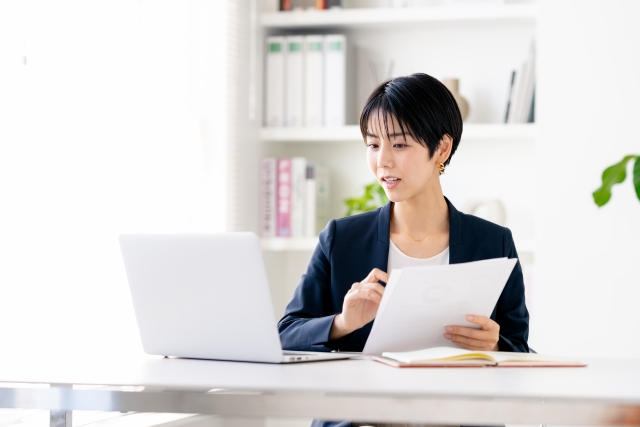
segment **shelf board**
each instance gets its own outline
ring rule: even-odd
[[[299,10],[288,12],[270,12],[261,14],[259,24],[264,28],[283,29],[296,29],[320,27],[362,27],[382,25],[404,25],[414,23],[462,22],[527,21],[535,22],[537,15],[537,8],[535,4],[511,4],[491,6],[443,6],[421,7],[391,8],[365,8],[317,10]]]
[[[274,237],[270,238],[261,238],[261,246],[264,251],[275,251],[279,252],[292,251],[312,251],[316,248],[318,241],[317,237],[288,238],[284,237]],[[535,242],[526,240],[518,243],[516,245],[518,251],[521,256],[529,258],[533,257],[535,253]]]
[[[318,237],[300,237],[296,238],[280,237],[272,237],[270,238],[261,238],[261,246],[263,250],[268,251],[313,251],[318,243]]]
[[[265,142],[363,142],[358,125],[350,125],[341,127],[297,128],[262,128],[260,132],[260,139]],[[532,140],[536,138],[536,124],[464,124],[462,140]]]

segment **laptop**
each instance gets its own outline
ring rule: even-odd
[[[354,354],[283,351],[276,325],[259,239],[253,232],[213,234],[121,234],[119,240],[144,352],[154,355],[251,362],[284,363],[347,359]]]

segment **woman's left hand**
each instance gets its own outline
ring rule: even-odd
[[[472,323],[479,325],[482,329],[476,329],[467,327],[455,326],[449,326],[445,327],[445,332],[444,337],[449,340],[458,345],[469,350],[498,351],[498,343],[500,326],[494,321],[488,317],[473,315],[468,315],[467,320]]]

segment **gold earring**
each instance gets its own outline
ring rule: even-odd
[[[444,163],[441,162],[439,165],[439,174],[442,175],[445,173],[445,168]]]

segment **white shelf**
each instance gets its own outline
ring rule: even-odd
[[[318,243],[318,237],[312,237],[289,238],[285,237],[274,237],[272,238],[261,238],[261,246],[263,250],[268,251],[313,251]]]
[[[316,248],[318,241],[317,237],[288,238],[282,237],[275,237],[273,238],[261,238],[261,246],[263,250],[268,251],[312,251]],[[525,240],[516,243],[517,249],[521,256],[533,256],[535,253],[535,248],[536,246],[534,241]]]
[[[260,16],[260,25],[265,28],[284,29],[323,27],[363,27],[385,25],[403,25],[415,23],[462,22],[477,21],[486,23],[496,21],[529,21],[534,22],[537,16],[537,8],[535,4],[512,4],[492,6],[469,6],[449,7],[445,6],[425,7],[387,8],[332,9],[323,11],[313,10],[305,10],[286,12],[273,12],[265,13]]]
[[[300,128],[261,128],[260,137],[263,142],[363,142],[359,127],[355,125],[340,127]],[[536,124],[464,124],[462,140],[466,141],[473,140],[533,140],[536,136]]]

